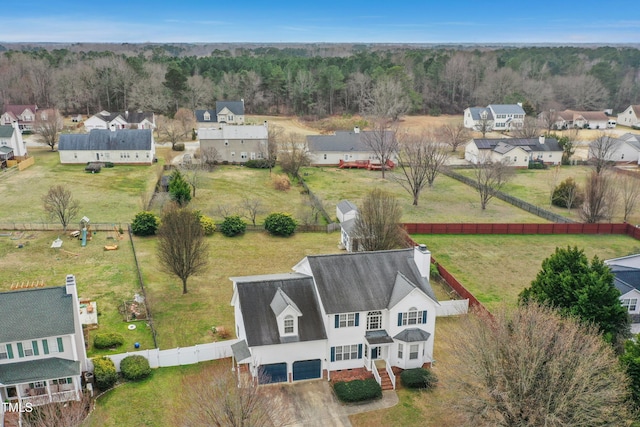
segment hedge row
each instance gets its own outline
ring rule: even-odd
[[[336,382],[333,387],[337,397],[342,401],[351,403],[354,402],[360,402],[380,398],[382,397],[382,389],[375,379],[371,378],[363,380],[355,380],[347,382]]]

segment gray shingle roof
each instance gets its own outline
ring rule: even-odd
[[[240,362],[252,356],[247,344],[246,340],[242,340],[232,345],[231,346],[232,351],[237,363]]]
[[[492,109],[495,114],[526,114],[522,107],[516,104],[492,104],[487,107]]]
[[[632,267],[621,266],[615,265],[610,265],[610,268],[613,273],[615,277],[614,282],[615,287],[623,294],[624,294],[634,289],[640,290],[640,269]]]
[[[66,294],[66,287],[48,287],[23,290],[0,293],[0,339],[0,343],[15,341],[27,340],[71,334],[75,331],[74,325],[72,296]]]
[[[398,272],[396,278],[389,302],[387,308],[391,308],[394,306],[417,287],[409,281],[402,273]]]
[[[34,381],[54,379],[70,377],[80,375],[80,362],[76,361],[58,358],[54,357],[23,362],[4,364],[0,365],[0,383],[7,385],[23,383]]]
[[[196,122],[201,123],[216,123],[217,121],[217,115],[215,110],[195,110],[194,113],[196,118]],[[204,116],[207,111],[209,114],[209,120],[204,120]]]
[[[13,126],[9,125],[4,125],[0,126],[0,138],[11,138],[14,132],[14,130]]]
[[[427,341],[431,334],[427,332],[417,328],[409,328],[411,329],[406,329],[394,336],[394,339],[405,342],[416,342]]]
[[[153,124],[154,112],[132,111],[126,111],[124,112],[111,112],[107,115],[103,115],[99,113],[93,116],[107,123],[112,121],[119,116],[129,124],[138,124],[142,122],[146,119]]]
[[[6,155],[7,154],[13,152],[13,148],[12,147],[4,146],[0,146],[0,154]]]
[[[365,144],[364,139],[369,135],[374,133],[370,131],[361,131],[357,133],[352,131],[338,131],[333,135],[307,135],[307,141],[308,147],[311,152],[372,152],[371,148]],[[386,130],[385,138],[393,138],[393,132]]]
[[[493,150],[500,144],[506,144],[523,148],[538,152],[543,151],[547,152],[556,151],[562,151],[556,139],[554,138],[545,138],[543,144],[541,144],[539,138],[495,138],[491,139],[485,138],[473,139],[478,149],[489,149]]]
[[[278,288],[271,302],[270,306],[275,315],[278,316],[288,307],[290,306],[296,310],[296,311],[301,312],[297,306],[286,294],[281,288]]]
[[[493,120],[494,118],[492,112],[488,108],[482,107],[470,107],[469,109],[473,120],[478,121],[482,119],[481,114],[484,111],[488,112],[487,113],[487,120]]]
[[[244,101],[216,101],[216,115],[222,111],[225,107],[230,110],[233,114],[238,115],[245,115],[244,108]]]
[[[366,331],[365,338],[370,345],[382,344],[387,343],[393,343],[393,339],[389,336],[386,330],[377,330],[373,331]]]
[[[337,204],[337,208],[341,213],[345,214],[351,211],[356,210],[357,210],[357,206],[355,204],[348,200],[342,200]]]
[[[315,291],[312,278],[301,274],[290,274],[286,275],[274,275],[272,280],[267,276],[249,281],[236,282],[239,300],[249,347],[278,344],[292,340],[281,340],[275,314],[269,306],[279,288],[295,303],[302,315],[298,319],[298,336],[294,339],[301,342],[326,339],[326,335],[319,305]]]
[[[413,258],[413,249],[396,250],[328,255],[307,256],[326,314],[344,313],[386,309],[391,299],[398,272],[435,301],[438,301],[428,281],[421,277]]]
[[[113,131],[104,129],[93,129],[87,134],[61,134],[59,139],[58,150],[64,150],[77,151],[83,150],[100,151],[98,150],[111,151],[144,150],[151,150],[153,141],[151,129],[122,129]]]

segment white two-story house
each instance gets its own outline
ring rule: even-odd
[[[308,256],[293,267],[294,273],[286,274],[232,278],[234,289],[232,301],[235,311],[236,333],[240,341],[232,347],[237,365],[246,365],[251,373],[263,382],[288,382],[316,378],[330,379],[332,372],[348,370],[370,371],[379,383],[389,382],[391,388],[395,387],[395,376],[393,370],[428,366],[432,363],[437,301],[429,282],[430,252],[422,245],[412,249],[313,256]]]
[[[55,287],[34,288],[0,293],[0,401],[20,404],[25,407],[27,402],[34,406],[55,402],[60,402],[80,399],[81,385],[81,373],[87,370],[87,359],[81,322],[79,315],[80,311],[77,293],[75,276],[68,274],[65,286]]]
[[[466,128],[475,130],[479,130],[483,127],[481,122],[486,121],[488,130],[503,131],[508,131],[519,128],[523,126],[526,113],[519,102],[518,104],[493,104],[489,105],[485,108],[479,107],[470,107],[464,110],[463,123]]]

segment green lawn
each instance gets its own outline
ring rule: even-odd
[[[0,291],[9,291],[12,284],[39,281],[43,281],[46,286],[64,286],[67,273],[76,275],[79,296],[96,300],[98,310],[98,329],[90,331],[92,335],[98,332],[120,332],[125,338],[125,345],[114,351],[103,350],[96,353],[90,345],[89,354],[117,353],[127,350],[132,350],[134,342],[139,342],[142,348],[153,348],[153,341],[149,330],[144,322],[137,322],[138,327],[130,332],[118,311],[124,300],[131,300],[139,290],[131,246],[127,236],[118,242],[119,250],[106,252],[102,246],[115,243],[112,238],[116,233],[99,232],[94,235],[92,240],[83,248],[80,241],[55,232],[13,232],[11,236],[0,237],[0,263],[3,267],[0,282]],[[59,235],[63,240],[62,249],[50,249],[51,244]]]
[[[89,174],[84,171],[84,165],[63,165],[59,163],[59,153],[41,149],[30,149],[30,153],[35,159],[34,165],[5,179],[0,179],[0,192],[4,200],[0,205],[0,222],[31,223],[45,223],[54,222],[47,217],[42,206],[42,197],[52,185],[61,184],[70,189],[74,198],[80,202],[79,217],[74,219],[73,225],[83,216],[88,216],[93,223],[130,222],[133,217],[141,208],[141,195],[154,190],[157,178],[157,170],[162,167],[161,162],[150,166],[117,165],[113,168],[103,168],[99,174]]]
[[[135,238],[137,255],[142,269],[148,297],[158,335],[159,347],[164,349],[210,342],[218,338],[211,333],[211,328],[215,326],[224,326],[233,337],[235,331],[233,309],[230,305],[232,293],[232,283],[228,277],[290,272],[292,267],[307,255],[338,252],[339,233],[297,233],[289,238],[272,237],[265,233],[252,232],[238,237],[228,238],[218,233],[208,238],[210,250],[210,260],[207,272],[199,276],[194,276],[188,280],[188,293],[183,295],[180,280],[160,270],[156,250],[156,238]]]
[[[433,188],[426,188],[421,195],[418,206],[412,206],[413,198],[389,173],[386,179],[382,179],[380,172],[352,169],[326,168],[305,168],[300,172],[312,191],[324,201],[328,213],[335,217],[335,206],[340,200],[347,199],[358,205],[369,190],[377,187],[394,194],[399,201],[403,210],[402,222],[440,223],[477,222],[507,222],[526,223],[547,222],[542,219],[497,199],[492,200],[485,211],[481,211],[478,193],[472,188],[460,182],[442,175],[437,176]]]
[[[502,304],[514,304],[517,300],[518,295],[533,280],[540,269],[542,261],[553,253],[556,247],[576,246],[583,249],[590,260],[595,254],[602,260],[640,252],[640,242],[627,236],[615,235],[413,235],[414,240],[426,244],[436,260],[444,266],[490,310]]]

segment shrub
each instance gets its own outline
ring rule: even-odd
[[[265,219],[264,225],[266,230],[272,235],[288,237],[294,233],[297,223],[295,219],[289,214],[285,213],[270,213]]]
[[[213,235],[216,229],[216,227],[215,223],[213,219],[207,216],[200,214],[200,223],[202,227],[204,234],[207,236]]]
[[[552,197],[552,204],[556,206],[570,208],[574,208],[583,204],[584,196],[573,178],[569,177],[558,185],[554,190]]]
[[[124,339],[121,334],[113,333],[100,333],[95,335],[94,340],[94,347],[98,349],[102,349],[116,347],[121,345],[124,343]]]
[[[185,144],[183,143],[177,143],[173,145],[173,151],[185,151]]]
[[[143,211],[136,214],[131,225],[132,233],[138,236],[145,236],[154,235],[158,229],[160,220],[156,215],[151,212]]]
[[[105,162],[104,167],[107,168],[113,168],[114,166],[115,165],[111,162]]]
[[[372,378],[362,380],[355,380],[347,382],[336,382],[333,387],[337,397],[344,402],[360,402],[380,398],[382,395],[382,390],[380,385]]]
[[[98,173],[100,172],[102,167],[100,164],[96,163],[88,163],[84,170],[87,172],[94,173]]]
[[[246,161],[245,166],[249,168],[259,168],[266,169],[270,167],[270,166],[273,167],[275,162],[274,161],[270,161],[266,159],[253,159],[253,160]]]
[[[232,216],[225,217],[223,221],[220,225],[220,230],[226,237],[232,237],[244,233],[246,229],[246,223],[242,220],[240,216],[236,215],[230,215]]]
[[[120,363],[120,369],[122,374],[124,378],[131,381],[135,381],[143,379],[150,375],[151,371],[148,360],[144,357],[140,355],[132,355],[124,358]]]
[[[408,388],[414,388],[425,389],[429,390],[433,388],[437,385],[438,380],[435,374],[430,370],[422,368],[417,368],[415,369],[409,369],[402,372],[400,376],[403,385]]]
[[[290,189],[291,185],[290,181],[288,176],[284,175],[274,175],[272,179],[273,184],[275,189],[281,191],[287,191]]]
[[[96,383],[97,387],[101,390],[107,390],[115,385],[118,379],[118,375],[114,364],[112,360],[108,358],[103,356],[103,357],[93,359],[94,371],[94,376]]]

